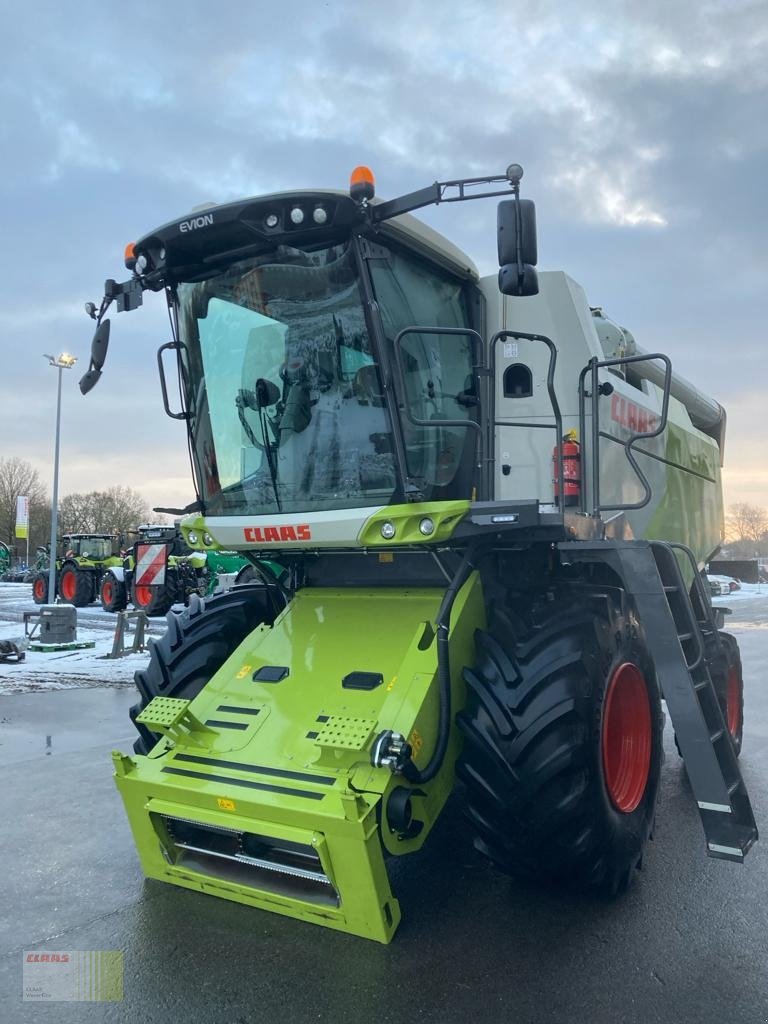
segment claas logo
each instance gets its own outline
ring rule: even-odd
[[[256,527],[244,527],[244,537],[246,541],[251,543],[292,542],[311,540],[311,530],[309,524],[291,525]]]

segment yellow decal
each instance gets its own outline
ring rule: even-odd
[[[397,679],[397,676],[393,676],[386,688],[386,692],[390,692],[394,687]]]
[[[248,675],[251,671],[253,666],[249,664],[245,664],[236,675],[236,678],[241,679]]]
[[[414,755],[418,755],[423,745],[423,739],[417,730],[413,730],[409,738],[409,742],[413,750]]]
[[[379,563],[383,564],[392,563],[394,562],[394,554],[390,552],[381,552],[378,556]]]
[[[217,798],[217,803],[219,808],[223,810],[230,811],[235,811],[235,804],[233,800],[225,798]]]

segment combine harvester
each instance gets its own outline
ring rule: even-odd
[[[673,373],[667,355],[640,352],[629,334],[589,307],[582,289],[563,272],[538,273],[534,206],[518,194],[523,169],[513,164],[503,176],[437,183],[395,200],[376,202],[371,172],[357,168],[348,193],[314,190],[275,194],[202,209],[155,230],[127,249],[128,282],[106,281],[104,301],[86,307],[97,323],[83,394],[100,378],[108,341],[107,309],[133,310],[148,290],[166,293],[174,335],[157,353],[166,412],[187,425],[197,500],[181,523],[188,545],[203,551],[234,548],[252,559],[258,579],[174,614],[137,681],[135,754],[114,754],[116,777],[146,876],[384,942],[391,940],[401,915],[387,874],[387,860],[421,848],[459,780],[476,846],[503,870],[527,878],[615,895],[625,889],[641,864],[654,818],[662,759],[663,695],[699,811],[709,856],[741,862],[758,835],[738,764],[744,712],[737,642],[719,630],[699,570],[721,543],[723,409]],[[480,278],[469,257],[408,213],[426,205],[503,195],[498,210],[499,277]],[[171,410],[163,360],[177,363],[183,405]],[[259,559],[274,557],[287,571],[279,581]]]

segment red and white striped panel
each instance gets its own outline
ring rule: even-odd
[[[139,585],[163,585],[165,581],[167,561],[167,544],[161,543],[159,544],[138,544],[136,550],[135,583]]]

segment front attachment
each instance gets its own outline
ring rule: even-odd
[[[414,786],[390,767],[372,763],[375,741],[385,729],[407,738],[417,768],[427,765],[438,739],[439,709],[434,621],[445,593],[440,588],[330,591],[310,588],[300,591],[271,627],[259,626],[240,645],[193,700],[156,696],[135,719],[158,740],[147,756],[114,755],[117,781],[146,876],[388,943],[400,919],[400,907],[390,888],[384,856],[411,852],[421,847],[453,786],[459,739],[453,727],[441,768],[427,784]],[[453,708],[462,707],[461,667],[471,661],[474,630],[484,625],[480,584],[476,573],[464,585],[454,605],[450,632]]]

